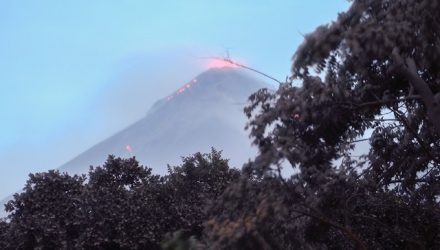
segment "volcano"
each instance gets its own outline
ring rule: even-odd
[[[135,156],[140,163],[153,169],[155,174],[165,174],[167,170],[167,164],[175,165],[181,162],[181,157],[197,152],[210,152],[212,147],[223,151],[223,156],[229,159],[232,167],[240,167],[256,154],[256,149],[251,146],[251,142],[245,129],[246,119],[243,109],[248,97],[258,89],[271,87],[265,83],[251,76],[241,68],[221,67],[210,69],[185,83],[178,90],[166,97],[156,102],[142,119],[89,149],[60,167],[60,171],[72,174],[81,174],[86,173],[91,165],[102,165],[109,154],[122,157],[128,157]]]
[[[272,88],[268,84],[253,77],[241,68],[221,66],[216,66],[206,71],[194,78],[182,83],[182,87],[169,95],[157,101],[150,109],[143,118],[105,140],[97,144],[61,166],[58,170],[72,174],[86,174],[91,166],[103,165],[109,154],[125,158],[134,156],[142,165],[150,167],[155,174],[166,174],[168,165],[177,165],[181,163],[181,157],[198,152],[209,153],[212,147],[218,150],[222,150],[223,157],[229,159],[230,166],[239,168],[250,159],[256,155],[257,149],[251,146],[251,141],[245,128],[247,120],[243,110],[249,96],[260,88]],[[5,210],[0,209],[0,217],[6,216]],[[12,196],[3,200],[1,205],[5,204]]]

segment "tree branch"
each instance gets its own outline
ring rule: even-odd
[[[434,95],[426,82],[419,76],[417,67],[414,59],[409,57],[404,60],[399,53],[399,48],[394,48],[392,52],[392,58],[394,62],[396,70],[401,74],[409,81],[411,85],[421,97],[421,98],[427,109],[428,116],[431,121],[432,122],[437,133],[440,135],[440,104],[435,101]]]
[[[355,242],[357,249],[367,250],[365,249],[367,249],[364,243],[357,234],[356,234],[348,228],[324,216],[318,211],[317,210],[307,206],[309,210],[314,210],[315,214],[305,211],[294,209],[291,210],[293,211],[300,214],[305,215],[318,220],[336,228],[340,230]]]
[[[236,62],[229,58],[213,57],[211,58],[222,60],[226,62],[237,66],[254,72],[272,80],[280,84],[284,84],[281,81],[263,72],[253,68],[247,66]]]
[[[363,108],[361,107],[380,105],[391,104],[400,102],[404,101],[413,100],[420,100],[422,96],[418,95],[410,95],[408,96],[402,97],[397,99],[381,100],[372,101],[368,102],[359,103],[347,102],[338,102],[335,104],[341,104],[345,105],[354,106],[357,108]]]
[[[395,117],[397,117],[400,121],[407,129],[410,133],[412,133],[414,137],[421,147],[427,154],[432,160],[438,164],[440,164],[440,160],[435,156],[431,153],[429,145],[425,145],[424,141],[420,137],[418,133],[409,125],[404,115],[400,113],[400,111],[393,108],[394,107],[389,106],[388,108],[394,112]]]
[[[361,107],[370,106],[372,105],[387,104],[394,103],[403,101],[412,100],[418,100],[422,98],[418,95],[411,95],[409,96],[408,96],[396,99],[384,100],[375,101],[369,102],[361,103],[356,106]]]

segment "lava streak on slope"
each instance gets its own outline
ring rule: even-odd
[[[177,90],[177,92],[167,97],[167,101],[168,101],[181,94],[187,90],[188,89],[190,89],[193,85],[197,83],[197,79],[193,79],[193,80],[187,83]]]

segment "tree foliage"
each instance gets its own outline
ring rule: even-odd
[[[80,198],[84,188],[82,184],[85,177],[74,176],[72,177],[66,174],[61,174],[57,171],[50,171],[45,173],[30,174],[22,193],[14,195],[14,199],[8,202],[6,206],[7,211],[13,212],[13,216],[10,216],[9,230],[6,232],[9,239],[9,244],[13,244],[13,248],[22,249],[29,249],[39,246],[52,249],[57,248],[64,248],[72,243],[79,233],[82,223],[79,219],[80,215],[81,200]]]
[[[319,27],[307,36],[293,57],[292,78],[275,92],[264,89],[252,95],[245,111],[249,118],[249,127],[254,143],[260,148],[260,155],[243,169],[251,178],[276,179],[280,188],[251,189],[258,193],[240,199],[251,200],[250,207],[230,211],[234,216],[214,216],[214,225],[208,232],[214,244],[222,245],[224,249],[253,249],[248,245],[259,234],[258,245],[268,249],[316,248],[331,249],[433,249],[440,247],[440,164],[439,117],[440,76],[439,59],[440,6],[439,1],[409,0],[394,1],[378,0],[356,0],[347,12],[341,13],[336,22]],[[274,229],[266,232],[267,224],[257,224],[259,212],[267,205],[255,197],[279,197],[269,203],[274,211],[283,211],[284,220],[278,220],[279,213],[272,213],[268,220],[277,222]],[[369,151],[363,155],[355,155],[354,147],[359,140],[370,143]],[[241,192],[246,185],[242,184],[226,190],[225,198]],[[281,174],[281,168],[293,168],[293,174],[286,177]],[[242,202],[237,199],[228,203],[238,204]],[[282,235],[273,235],[277,228]],[[252,223],[248,224],[246,218],[253,218]],[[284,243],[282,234],[288,239]],[[303,84],[294,85],[298,80]]]
[[[229,168],[227,161],[221,157],[221,153],[213,149],[210,154],[197,153],[183,159],[184,164],[169,169],[169,174],[163,177],[151,174],[151,169],[139,165],[135,158],[123,159],[110,156],[102,167],[91,168],[87,176],[73,176],[55,171],[45,173],[31,174],[22,193],[14,195],[14,199],[7,204],[7,209],[11,214],[7,217],[8,222],[0,222],[0,248],[5,249],[160,249],[160,245],[167,233],[172,233],[180,229],[189,231],[191,235],[200,236],[202,224],[206,213],[205,206],[222,193],[227,184],[238,177],[238,171]]]
[[[214,197],[219,197],[228,185],[239,177],[239,171],[234,169],[230,169],[227,160],[222,158],[220,153],[214,150],[208,155],[197,153],[189,157],[184,158],[181,166],[170,168],[170,174],[166,176],[166,188],[168,193],[172,195],[172,199],[174,203],[174,209],[173,214],[179,215],[179,225],[176,229],[182,229],[189,230],[191,235],[201,236],[203,228],[203,223],[207,218],[207,209],[206,205],[209,205],[209,201],[215,200]]]

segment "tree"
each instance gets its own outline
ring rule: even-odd
[[[178,226],[175,230],[182,229],[187,230],[190,235],[200,237],[203,229],[203,224],[207,217],[207,206],[221,195],[228,185],[238,179],[240,174],[238,170],[229,168],[228,164],[228,160],[222,158],[221,153],[213,148],[210,154],[205,154],[197,153],[188,157],[183,158],[183,164],[175,167],[169,167],[169,173],[166,177],[166,188],[168,193],[172,194],[173,206],[173,214],[177,216],[174,221]]]
[[[83,232],[80,236],[78,242],[80,248],[130,249],[157,249],[162,237],[167,231],[170,222],[167,218],[169,214],[167,195],[163,193],[159,176],[152,175],[151,169],[139,165],[135,158],[123,159],[110,156],[102,167],[91,168],[82,198],[83,204],[82,208],[84,217],[80,219],[86,224]]]
[[[8,237],[9,229],[9,225],[6,221],[2,220],[0,220],[0,249],[7,249],[8,245],[8,241],[9,243],[10,241]]]
[[[231,184],[222,196],[219,197],[209,210],[209,218],[205,223],[205,247],[211,249],[291,249],[298,245],[298,242],[294,240],[294,235],[295,231],[290,227],[290,222],[286,208],[291,197],[287,197],[281,182],[275,178],[268,177],[264,178],[250,179],[243,175],[240,180]]]
[[[238,170],[230,169],[227,160],[223,159],[220,152],[213,149],[208,155],[199,153],[183,158],[183,164],[170,168],[168,175],[162,177],[152,174],[152,169],[139,165],[135,158],[123,159],[110,156],[102,167],[91,167],[87,176],[73,176],[53,170],[46,173],[31,174],[22,193],[14,195],[14,199],[8,202],[7,209],[11,213],[5,221],[0,221],[0,249],[32,249],[36,248],[51,249],[160,249],[163,241],[168,234],[168,245],[173,245],[174,239],[186,235],[200,238],[204,221],[207,217],[206,207],[221,194],[226,187],[239,176]]]
[[[14,195],[14,199],[10,201],[6,204],[6,210],[12,214],[8,217],[10,221],[6,233],[8,241],[5,244],[8,249],[26,249],[41,248],[45,249],[68,248],[74,245],[75,240],[78,236],[84,224],[80,219],[81,197],[83,190],[84,177],[76,175],[72,177],[54,170],[44,173],[30,174],[22,193]]]
[[[257,178],[263,183],[275,179],[282,188],[263,188],[247,184],[234,184],[227,191],[217,205],[220,212],[226,206],[235,208],[223,213],[216,213],[212,216],[213,226],[206,228],[210,244],[222,248],[252,249],[256,244],[271,249],[313,248],[352,249],[434,249],[440,247],[440,151],[439,130],[440,52],[440,19],[436,18],[440,10],[439,1],[415,0],[388,1],[384,0],[355,0],[348,11],[339,15],[337,21],[320,27],[307,36],[293,57],[292,77],[275,92],[263,89],[252,95],[245,111],[250,120],[248,125],[254,142],[259,148],[259,156],[243,169],[248,178],[244,182]],[[274,210],[283,211],[284,221],[278,219],[279,213],[269,213],[267,220],[278,224],[257,223],[263,200]],[[360,156],[353,153],[353,149],[358,141],[370,142],[369,153]],[[287,177],[282,175],[281,168],[292,168],[294,173]],[[274,235],[263,229],[269,226],[274,231],[283,235]],[[294,87],[293,81],[301,81],[302,85]],[[235,194],[242,193],[243,187],[247,190],[244,196]],[[247,206],[239,206],[244,198]],[[257,219],[248,225],[248,218]],[[258,197],[271,197],[260,201]]]

